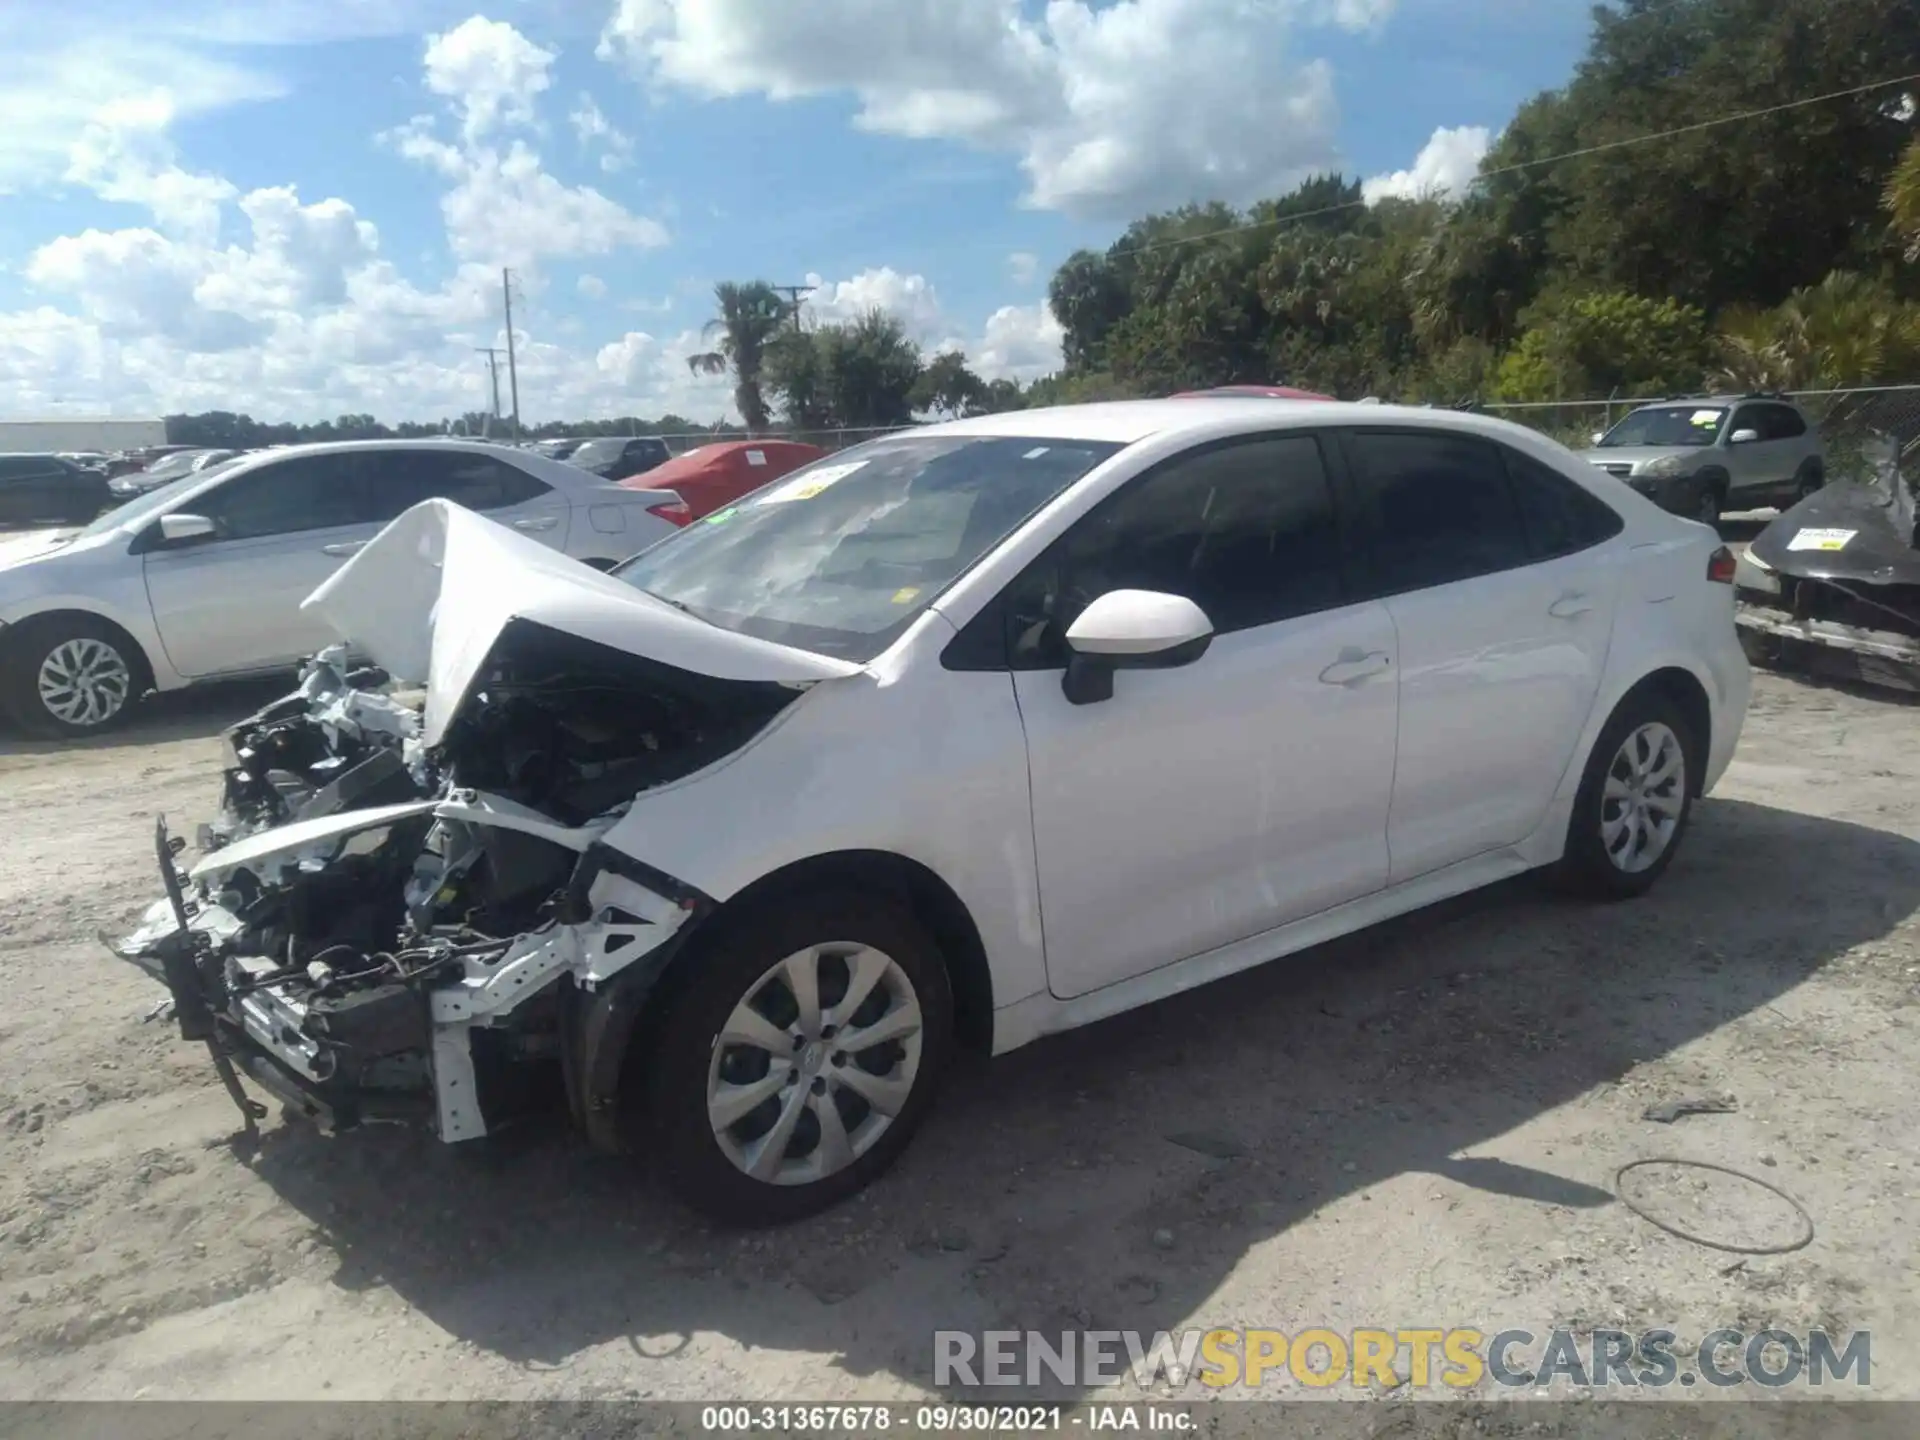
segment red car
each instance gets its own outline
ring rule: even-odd
[[[825,456],[828,452],[816,446],[784,439],[720,442],[699,447],[621,483],[624,488],[640,490],[669,490],[680,496],[680,504],[668,503],[650,508],[650,512],[682,526],[721,509],[775,479]]]
[[[1246,384],[1224,386],[1203,390],[1180,392],[1169,398],[1193,398],[1216,397],[1241,398],[1269,398],[1314,401],[1330,401],[1336,397],[1291,387]]]

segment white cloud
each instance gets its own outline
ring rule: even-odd
[[[510,24],[475,15],[449,31],[430,37],[425,51],[424,76],[427,90],[451,100],[461,113],[463,134],[469,143],[479,142],[499,126],[531,124],[536,97],[550,86],[549,70],[557,55],[534,44]]]
[[[565,184],[544,169],[540,155],[521,137],[503,141],[498,131],[535,122],[534,99],[547,86],[554,53],[535,46],[510,25],[476,16],[428,43],[424,66],[427,89],[447,98],[461,122],[458,142],[440,137],[434,116],[419,116],[380,137],[400,154],[453,182],[440,201],[449,244],[458,259],[498,266],[531,267],[543,259],[606,255],[625,247],[653,248],[668,243],[668,232],[658,221],[638,215],[592,186]],[[604,131],[616,133],[599,115]]]
[[[600,277],[590,274],[582,274],[577,280],[577,290],[583,296],[592,300],[603,300],[609,291],[606,284]]]
[[[946,321],[933,285],[922,275],[899,273],[890,267],[865,270],[844,281],[828,282],[815,272],[805,276],[811,292],[802,299],[803,316],[811,323],[834,324],[854,320],[872,309],[884,310],[900,321],[909,336],[924,346],[934,345],[946,330]]]
[[[583,92],[568,117],[583,148],[600,150],[599,163],[601,169],[609,173],[623,168],[630,158],[633,147],[632,139],[611,123],[594,99]]]
[[[1415,159],[1411,168],[1369,178],[1362,182],[1362,196],[1370,204],[1385,198],[1449,198],[1459,196],[1473,179],[1491,144],[1491,133],[1487,127],[1465,126],[1453,128],[1437,127]]]
[[[466,174],[441,200],[449,241],[456,256],[498,265],[528,266],[543,258],[566,258],[605,255],[624,247],[656,247],[668,243],[668,233],[657,221],[637,215],[592,187],[566,185],[544,170],[538,154],[516,139],[504,154],[488,147],[468,152]]]
[[[882,267],[863,271],[844,281],[827,281],[815,273],[806,277],[813,291],[803,302],[803,316],[812,324],[846,323],[873,309],[884,310],[900,321],[908,336],[930,353],[948,350],[963,350],[975,372],[988,379],[1008,378],[1024,383],[1060,369],[1063,330],[1044,301],[1028,306],[1003,306],[989,316],[980,335],[969,338],[962,333],[967,326],[946,312],[932,283],[924,275]]]
[[[1008,269],[1010,277],[1016,285],[1024,286],[1031,285],[1037,276],[1039,262],[1037,256],[1030,252],[1019,251],[1011,253],[1008,257]]]
[[[147,207],[162,229],[209,243],[218,235],[221,204],[235,197],[236,187],[221,177],[189,172],[178,166],[166,132],[175,115],[174,100],[165,89],[111,101],[86,125],[71,148],[64,179],[89,188],[103,199]]]
[[[1008,378],[1024,384],[1061,369],[1064,330],[1044,301],[1031,306],[1002,306],[987,319],[980,341],[969,349],[970,366],[985,379]]]
[[[1017,155],[1028,179],[1027,204],[1097,217],[1122,217],[1195,199],[1249,200],[1286,189],[1307,173],[1337,164],[1331,70],[1324,62],[1296,57],[1296,32],[1318,24],[1363,30],[1382,23],[1394,0],[1053,0],[1033,19],[1018,0],[828,0],[774,5],[757,0],[620,0],[601,38],[602,57],[623,59],[641,75],[709,95],[765,94],[776,101],[848,91],[861,103],[856,122],[866,129],[912,137],[956,140]]]

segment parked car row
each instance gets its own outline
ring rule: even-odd
[[[653,500],[528,453],[445,446],[445,474],[472,479],[402,511],[296,608],[301,620],[381,668],[355,677],[340,649],[321,656],[298,694],[241,727],[227,793],[255,798],[183,874],[164,824],[154,839],[164,895],[116,950],[168,986],[183,1037],[208,1043],[236,1099],[248,1082],[339,1131],[369,1119],[414,1119],[456,1144],[508,1125],[531,1096],[560,1093],[591,1144],[642,1154],[687,1201],[727,1221],[777,1222],[865,1187],[904,1150],[956,1046],[997,1054],[1519,873],[1546,868],[1591,895],[1641,894],[1675,860],[1693,808],[1731,760],[1751,683],[1733,623],[1734,558],[1711,529],[1677,517],[1536,433],[1478,415],[1382,406],[1185,399],[1034,410],[924,427],[826,456],[678,528],[603,576],[554,553],[619,509],[631,544]],[[243,461],[95,534],[61,586],[100,591],[111,572],[129,610],[119,664],[136,627],[166,654],[168,684],[188,679],[173,646],[233,651],[235,622],[217,596],[292,598],[334,532],[247,538],[272,513],[271,462]],[[336,467],[323,492],[395,501],[393,446],[346,446],[277,463]],[[306,758],[300,777],[268,797],[256,782],[285,755]],[[83,656],[62,650],[34,683],[60,687]],[[305,629],[253,644],[257,656],[315,642]],[[417,712],[381,686],[386,677],[425,687]]]

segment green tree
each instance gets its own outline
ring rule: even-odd
[[[1612,395],[1634,396],[1690,389],[1700,384],[1708,352],[1704,315],[1698,310],[1669,299],[1653,300],[1628,292],[1612,290],[1571,294],[1559,293],[1542,299],[1526,311],[1527,330],[1500,365],[1495,382],[1497,398],[1520,401]]]
[[[958,417],[979,413],[986,409],[988,386],[968,366],[965,354],[948,351],[935,355],[922,370],[912,392],[912,404],[915,411]]]
[[[1721,382],[1740,388],[1827,389],[1906,381],[1920,374],[1920,304],[1903,301],[1886,280],[1837,271],[1814,286],[1801,288],[1774,309],[1736,308],[1721,316],[1718,339]]]
[[[1905,259],[1920,264],[1920,136],[1916,136],[1906,149],[1883,190],[1883,203],[1890,215],[1896,237],[1905,244]]]
[[[715,286],[716,316],[704,329],[707,336],[719,336],[715,350],[688,357],[688,366],[692,372],[719,375],[731,370],[735,379],[734,402],[750,434],[766,430],[770,416],[762,393],[761,378],[767,346],[791,317],[786,300],[763,280],[744,283],[723,281]]]

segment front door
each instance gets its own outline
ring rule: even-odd
[[[1388,840],[1393,884],[1525,839],[1542,821],[1585,725],[1606,662],[1623,554],[1604,542],[1623,528],[1616,513],[1564,476],[1512,449],[1472,436],[1433,431],[1355,431],[1346,438],[1357,514],[1368,559],[1369,591],[1386,599],[1400,651],[1399,726]]]
[[[1059,997],[1076,996],[1245,938],[1376,890],[1387,881],[1385,833],[1393,770],[1396,714],[1394,636],[1383,605],[1350,602],[1327,472],[1317,439],[1297,434],[1232,442],[1179,457],[1133,482],[1075,524],[1008,594],[1016,691],[1027,739],[1049,984]],[[1179,669],[1121,671],[1110,700],[1076,707],[1062,694],[1065,628],[1097,596],[1122,587],[1177,593],[1196,601],[1214,623],[1216,639],[1200,661]]]
[[[289,666],[338,639],[321,619],[299,607],[305,598],[380,530],[367,499],[359,452],[302,455],[250,469],[190,502],[190,509],[215,521],[214,536],[171,544],[143,531],[145,577],[149,599],[168,660],[183,675],[193,678]]]

